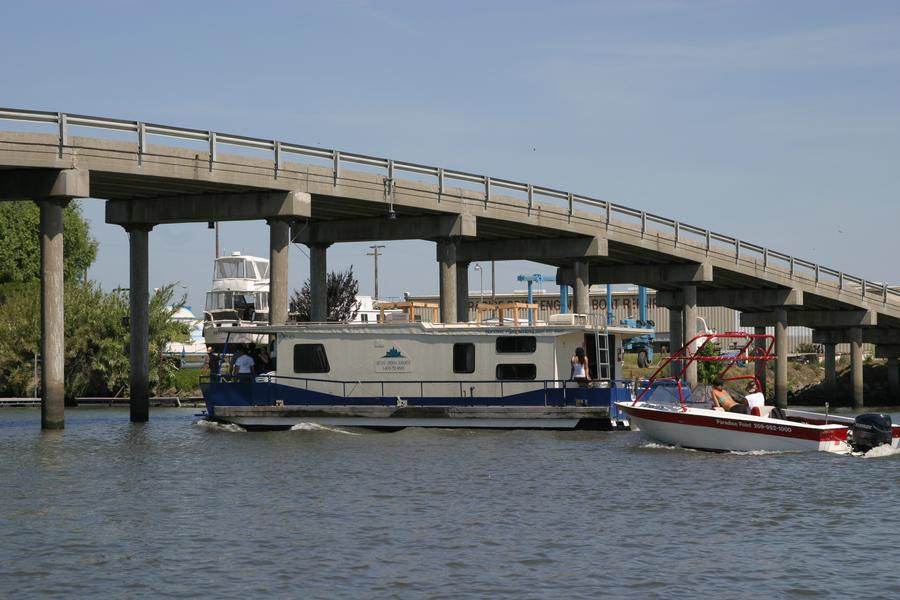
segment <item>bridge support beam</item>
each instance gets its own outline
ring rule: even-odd
[[[832,343],[826,343],[824,346],[824,356],[825,384],[833,394],[837,383],[836,372],[836,344]]]
[[[788,347],[787,330],[787,310],[783,307],[778,307],[774,309],[775,341],[775,405],[782,408],[787,408],[787,351]]]
[[[288,253],[290,237],[290,222],[283,219],[268,219],[270,238],[270,268],[269,325],[282,325],[286,323],[288,318]]]
[[[135,422],[147,422],[149,418],[149,283],[148,275],[149,269],[149,231],[153,228],[153,224],[131,224],[126,228],[129,238],[130,280],[129,302],[130,306],[129,326],[130,330],[130,371],[129,376],[130,398],[130,421]]]
[[[684,344],[682,318],[682,308],[669,308],[670,338],[670,355],[679,350]],[[672,377],[680,376],[682,365],[682,361],[675,360],[670,363],[670,373]]]
[[[861,328],[855,327],[849,329],[848,333],[850,338],[851,364],[851,377],[853,404],[855,409],[861,409],[864,405],[863,357],[862,350],[862,332]]]
[[[458,273],[457,264],[457,251],[458,243],[452,239],[444,239],[437,242],[437,257],[439,265],[439,293],[440,297],[439,308],[439,318],[442,323],[457,323],[457,277]]]
[[[63,213],[65,207],[71,199],[89,197],[89,171],[76,169],[10,169],[0,171],[0,200],[35,200],[40,210],[41,298],[42,409],[41,414],[41,425],[44,430],[64,429],[64,246]]]
[[[42,365],[42,402],[41,421],[43,429],[64,429],[64,265],[63,242],[63,210],[68,200],[46,199],[38,202],[40,210],[41,260],[41,300],[42,330],[41,343]]]
[[[576,260],[573,265],[574,269],[574,313],[586,314],[590,314],[590,307],[589,290],[590,286],[589,273],[589,264],[587,260]]]
[[[683,285],[682,292],[684,300],[683,311],[683,318],[684,338],[686,344],[697,335],[697,287],[694,285]],[[685,374],[685,380],[688,386],[692,389],[696,388],[698,384],[698,380],[697,361],[692,361],[687,367]],[[697,342],[695,342],[691,344],[690,351],[695,352],[698,348]]]
[[[468,302],[469,290],[469,262],[461,261],[456,262],[456,290],[457,312],[457,322],[469,322]]]
[[[316,243],[308,246],[310,250],[310,321],[315,322],[325,322],[328,316],[327,295],[327,249],[330,244]]]
[[[760,392],[766,395],[767,383],[767,361],[755,361],[755,375],[759,381],[760,385]],[[756,338],[754,345],[756,352],[763,355],[768,349],[768,339],[764,338]],[[754,327],[754,334],[759,335],[766,335],[766,327]]]
[[[600,258],[608,256],[608,243],[605,238],[595,237],[580,237],[576,238],[530,238],[499,240],[474,240],[461,242],[458,249],[458,260],[469,262],[495,260],[529,260],[551,264],[563,260],[575,258]],[[573,275],[570,269],[560,268],[567,282],[571,280]]]
[[[900,372],[898,372],[898,357],[894,356],[888,358],[886,363],[887,373],[888,389],[891,397],[895,398],[900,396]]]

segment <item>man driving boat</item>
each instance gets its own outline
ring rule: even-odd
[[[732,412],[745,414],[749,413],[747,404],[739,402],[732,398],[729,392],[724,389],[724,381],[720,379],[716,379],[713,383],[711,393],[714,408],[718,407],[728,412]]]

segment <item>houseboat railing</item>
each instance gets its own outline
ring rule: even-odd
[[[551,379],[546,380],[434,380],[396,381],[372,380],[338,380],[265,374],[246,380],[231,376],[204,375],[199,378],[201,383],[219,383],[224,385],[247,384],[258,386],[266,386],[266,399],[271,402],[276,383],[288,382],[289,387],[299,387],[309,392],[311,384],[315,388],[340,387],[340,398],[347,400],[354,398],[354,391],[371,386],[379,391],[379,398],[384,399],[395,396],[399,398],[404,396],[408,400],[423,400],[447,396],[439,393],[426,394],[427,388],[433,390],[438,386],[445,386],[455,388],[459,400],[493,397],[493,393],[478,397],[475,393],[476,388],[489,386],[500,391],[495,401],[500,404],[514,395],[542,389],[544,406],[558,406],[560,398],[552,398],[551,390],[562,390],[562,401],[567,404],[576,400],[587,399],[592,395],[590,390],[615,389],[627,390],[630,395],[635,391],[635,380],[601,380],[591,387],[582,387],[572,380]],[[418,396],[404,394],[388,393],[384,386],[418,386]],[[508,397],[509,385],[516,386],[517,390]]]

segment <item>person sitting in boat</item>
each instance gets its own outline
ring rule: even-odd
[[[591,387],[591,382],[587,358],[583,347],[580,346],[576,348],[575,353],[571,360],[571,378],[578,383],[579,387]]]
[[[714,408],[718,407],[728,412],[747,414],[747,405],[734,399],[729,392],[724,389],[724,381],[720,379],[713,381],[711,394]]]

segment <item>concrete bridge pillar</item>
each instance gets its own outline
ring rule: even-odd
[[[788,346],[787,333],[787,310],[783,307],[777,307],[774,309],[775,331],[775,405],[782,408],[787,408],[787,350]]]
[[[445,323],[457,323],[457,283],[458,279],[457,258],[458,245],[454,239],[442,239],[437,242],[437,256],[439,264],[440,322]]]
[[[272,218],[267,221],[270,231],[270,268],[269,325],[281,325],[287,323],[288,313],[288,254],[290,238],[290,221],[283,219]]]
[[[898,356],[888,357],[886,366],[887,372],[888,389],[891,397],[895,399],[900,397],[900,372],[898,372]]]
[[[42,331],[41,347],[42,361],[42,429],[64,429],[64,265],[63,242],[63,210],[69,200],[51,198],[38,201],[40,213],[41,259],[41,297]]]
[[[327,268],[326,259],[328,244],[317,243],[309,245],[310,253],[310,320],[314,322],[325,322],[328,316],[327,297]]]
[[[574,263],[574,313],[587,314],[591,314],[590,305],[589,290],[590,286],[589,275],[589,262],[586,260],[576,260]]]
[[[697,335],[697,287],[694,285],[684,285],[682,291],[684,300],[683,315],[684,343],[688,343],[693,338]],[[687,367],[685,374],[685,381],[691,389],[697,388],[698,382],[698,377],[697,362],[691,362]],[[698,348],[698,343],[694,342],[691,346],[690,350],[695,353]]]
[[[149,418],[149,284],[148,280],[149,264],[148,239],[152,224],[135,224],[125,226],[129,236],[130,266],[130,317],[129,321],[130,333],[130,372],[129,376],[130,398],[130,421],[135,422],[147,422]]]
[[[456,289],[457,311],[457,322],[469,322],[468,301],[469,292],[468,277],[469,262],[460,261],[456,263]]]
[[[863,359],[862,350],[862,328],[854,327],[848,330],[850,340],[851,360],[851,377],[853,404],[855,409],[863,409],[864,403]]]
[[[684,344],[682,318],[682,309],[678,308],[669,308],[670,338],[670,354],[677,352]],[[674,377],[679,375],[682,367],[682,361],[677,360],[670,362],[670,374]]]
[[[766,390],[767,368],[767,361],[755,361],[755,375],[759,381],[760,385],[760,390],[765,396]],[[760,355],[764,354],[768,348],[769,339],[763,338],[756,338],[754,345],[755,352]],[[758,326],[754,328],[754,335],[766,335],[766,327],[762,327]]]
[[[824,346],[824,358],[825,380],[826,385],[833,391],[837,383],[836,374],[836,344],[832,343],[826,343]]]

